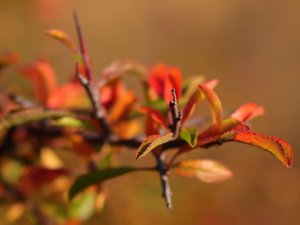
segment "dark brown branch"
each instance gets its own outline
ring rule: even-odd
[[[100,103],[98,90],[94,87],[90,80],[87,79],[79,73],[78,64],[76,64],[76,76],[85,90],[88,96],[93,108],[93,117],[97,119],[98,120],[103,131],[103,134],[107,137],[110,135],[111,131],[108,123],[106,119],[106,114],[105,110],[101,107]]]
[[[175,89],[172,89],[171,91],[173,98],[173,99],[169,104],[171,114],[171,118],[172,120],[170,124],[170,128],[173,133],[173,138],[176,139],[177,139],[180,133],[181,125],[182,113],[180,110],[179,112],[177,100],[176,93]]]
[[[90,81],[93,79],[92,68],[90,58],[87,52],[81,29],[80,23],[78,18],[76,10],[74,8],[73,13],[73,17],[75,25],[78,38],[79,45],[80,51],[81,56],[83,61],[85,72],[88,80]]]
[[[156,156],[157,164],[157,169],[159,173],[161,182],[162,190],[162,195],[165,200],[166,205],[168,209],[172,210],[173,209],[172,200],[172,194],[169,182],[168,171],[168,169],[165,163],[165,153],[163,153],[158,156]]]

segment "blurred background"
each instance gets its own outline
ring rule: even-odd
[[[231,143],[205,151],[194,152],[193,157],[213,158],[222,161],[234,171],[234,179],[221,184],[211,185],[202,183],[197,180],[181,178],[175,175],[171,177],[175,209],[172,213],[167,210],[161,197],[159,178],[154,174],[138,174],[128,175],[107,184],[108,200],[102,212],[86,222],[87,225],[100,224],[118,225],[123,224],[175,224],[205,225],[262,224],[286,224],[293,225],[300,224],[300,171],[298,149],[300,145],[299,132],[300,92],[298,87],[300,80],[300,31],[299,27],[300,13],[300,2],[295,0],[286,1],[278,0],[243,0],[192,0],[188,1],[174,0],[149,1],[145,0],[112,0],[108,1],[88,0],[78,1],[75,4],[78,11],[90,54],[93,60],[95,71],[99,74],[103,67],[115,59],[132,58],[150,65],[160,62],[180,67],[185,76],[203,74],[209,79],[217,78],[221,81],[217,89],[225,109],[232,110],[246,102],[255,102],[265,106],[266,115],[253,121],[253,128],[259,132],[284,138],[294,147],[295,155],[294,166],[290,169],[286,169],[270,154],[245,145]],[[71,55],[64,47],[42,34],[45,29],[54,28],[62,29],[76,37],[70,7],[74,2],[58,0],[0,0],[0,51],[11,50],[19,52],[23,61],[29,62],[39,57],[47,58],[52,63],[62,82],[67,80],[74,65]]]

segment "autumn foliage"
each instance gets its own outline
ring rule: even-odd
[[[5,53],[0,56],[0,76],[5,76],[6,68],[12,67],[31,84],[36,99],[27,99],[22,94],[9,91],[2,86],[0,96],[0,135],[1,169],[0,198],[9,201],[12,207],[17,207],[19,214],[13,214],[12,220],[26,211],[33,213],[38,221],[53,220],[60,224],[79,224],[101,208],[106,197],[103,186],[107,180],[132,172],[152,171],[158,173],[161,181],[162,191],[167,207],[172,209],[171,189],[168,179],[172,170],[180,176],[196,178],[203,182],[211,183],[222,182],[232,177],[232,172],[221,163],[214,160],[201,158],[197,159],[180,160],[181,155],[230,142],[245,143],[272,153],[284,166],[291,167],[293,159],[293,152],[291,147],[285,140],[253,131],[249,123],[254,118],[264,114],[264,107],[254,103],[244,104],[228,115],[224,113],[221,101],[215,90],[218,80],[204,81],[203,77],[193,77],[184,81],[184,76],[178,67],[161,64],[149,67],[135,61],[123,60],[114,62],[104,69],[100,76],[95,77],[76,14],[73,15],[78,36],[78,47],[69,35],[58,29],[45,30],[46,35],[60,42],[71,51],[74,57],[74,68],[68,82],[64,84],[58,84],[56,72],[48,61],[38,59],[29,64],[23,64],[16,53]],[[134,165],[114,165],[113,158],[118,156],[117,149],[131,152],[132,158],[155,157],[156,164],[151,167],[138,167]],[[54,213],[40,208],[37,202],[30,198],[36,192],[45,198],[55,197],[62,205],[63,216],[59,217]],[[128,89],[122,77],[134,75],[143,89],[143,93]],[[205,101],[208,103],[211,113],[210,117],[198,114],[196,108]],[[67,164],[60,155],[60,151],[65,151],[78,161],[74,164]],[[89,205],[89,211],[79,214],[81,205]],[[4,171],[13,171],[10,177]]]

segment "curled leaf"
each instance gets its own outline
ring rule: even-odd
[[[189,118],[194,111],[196,107],[196,106],[199,102],[205,98],[205,94],[204,96],[199,88],[197,88],[191,96],[185,106],[183,112],[182,124]],[[201,84],[211,89],[214,89],[217,84],[218,84],[218,80],[212,80],[207,82],[206,82],[203,84]]]
[[[207,85],[203,84],[199,85],[199,87],[202,92],[205,96],[210,106],[211,111],[212,115],[212,122],[214,127],[216,131],[219,131],[221,129],[223,120],[223,110],[221,102],[219,98],[215,92]]]
[[[138,159],[145,156],[146,155],[154,149],[159,146],[173,139],[173,133],[169,132],[171,133],[169,133],[162,135],[154,135],[148,136],[140,146],[136,153],[136,159]]]
[[[176,173],[181,176],[186,177],[195,177],[206,183],[216,183],[224,181],[232,177],[232,173],[229,169],[219,162],[212,160],[206,159],[203,159],[199,160],[187,160],[182,162],[177,166],[176,167]]]
[[[55,29],[45,30],[44,34],[53,38],[59,41],[65,45],[68,49],[69,48],[75,55],[77,52],[75,45],[76,46],[69,36],[68,34],[61,30]]]
[[[236,131],[233,140],[235,141],[248,144],[265,150],[270,152],[276,156],[287,168],[291,167],[293,159],[293,153],[292,148],[285,140],[272,136],[268,136],[261,134],[249,131]]]
[[[25,66],[21,68],[21,73],[27,77],[32,84],[32,85],[35,91],[36,96],[44,103],[47,99],[53,92],[56,89],[57,85],[56,76],[55,72],[52,67],[47,61],[42,60],[38,60],[33,63],[29,65]]]
[[[131,172],[137,171],[137,169],[136,168],[128,167],[118,167],[116,168],[110,168],[104,169],[100,171],[94,171],[80,176],[76,179],[69,192],[69,199],[71,199],[86,188],[92,185],[98,184],[109,179],[111,179],[125,174]]]

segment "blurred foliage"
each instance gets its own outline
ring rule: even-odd
[[[77,5],[96,74],[112,59],[127,57],[138,59],[149,64],[159,61],[178,66],[187,74],[205,73],[209,77],[217,77],[223,82],[218,91],[228,111],[245,101],[249,100],[263,104],[266,108],[267,114],[265,118],[253,123],[259,131],[287,138],[294,147],[299,146],[297,119],[299,112],[298,103],[300,96],[297,86],[299,79],[299,43],[300,33],[298,27],[300,4],[296,1],[251,1],[196,1],[183,2],[179,0],[155,2],[134,0],[101,2],[90,0],[78,1]],[[61,222],[70,217],[69,224],[77,224],[78,219],[86,219],[93,209],[90,205],[97,205],[101,210],[107,194],[110,200],[100,213],[94,216],[84,224],[141,224],[183,224],[294,224],[299,222],[298,214],[300,199],[298,155],[296,153],[295,166],[290,170],[284,170],[265,154],[244,150],[247,146],[230,144],[222,147],[222,151],[213,149],[199,153],[195,152],[192,156],[204,158],[208,157],[227,162],[235,172],[235,179],[223,184],[216,185],[208,185],[189,180],[174,177],[171,181],[174,191],[175,211],[170,214],[161,202],[159,186],[155,175],[134,174],[108,183],[95,199],[95,189],[89,189],[76,199],[72,205],[68,204],[66,196],[62,201],[57,198],[48,199],[43,211],[50,215],[55,214]],[[14,0],[0,0],[1,50],[13,49],[19,52],[23,61],[32,62],[36,57],[46,56],[59,74],[58,83],[69,79],[73,66],[73,60],[69,53],[56,43],[42,36],[43,31],[54,27],[63,29],[74,35],[68,1],[27,0],[22,2]],[[42,148],[40,158],[45,154],[53,169],[61,167],[62,158],[66,167],[73,167],[85,160],[65,150],[71,148],[83,155],[91,155],[91,149],[87,146],[75,148],[75,142],[79,146],[82,141],[75,135],[70,135],[68,143],[56,142],[58,151]],[[5,218],[4,224],[26,224],[23,215],[31,221],[36,220],[27,214],[27,210],[36,210],[36,215],[43,217],[33,204],[27,207],[20,203],[10,204],[1,201],[0,212]],[[0,79],[6,83],[5,88],[20,93],[26,93],[26,97],[33,99],[34,93],[28,83],[14,69],[8,68]],[[12,160],[4,157],[1,161],[1,173],[6,183],[13,184],[25,174],[30,175],[33,171],[26,171],[17,159]],[[132,161],[133,154],[106,148],[106,153],[100,156],[101,165],[120,164],[116,158],[110,159],[110,151],[117,152],[125,163],[143,166],[153,163],[150,158],[139,162]],[[60,193],[71,185],[63,175],[40,190],[44,193]],[[22,134],[15,139],[22,143],[18,153],[28,164],[31,160],[30,144]],[[72,119],[66,120],[62,119],[53,121],[55,126],[64,126],[68,124],[82,126]],[[131,87],[140,92],[142,91],[130,77],[125,77],[125,82]],[[37,194],[34,198],[38,202],[42,198]],[[4,189],[0,186],[0,196]],[[29,184],[24,183],[25,191]],[[201,112],[206,111],[200,107]]]

